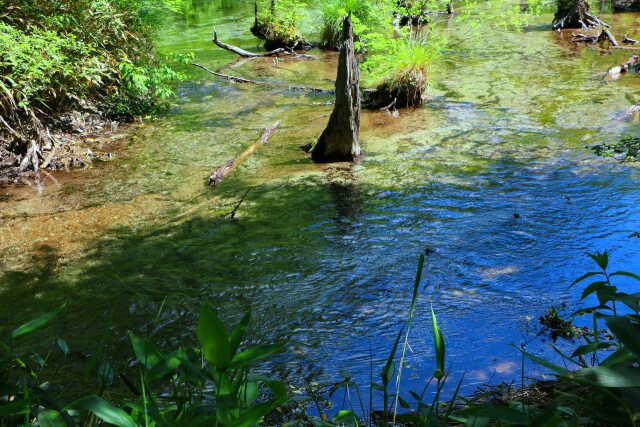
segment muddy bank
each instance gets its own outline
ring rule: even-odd
[[[27,183],[38,180],[40,172],[80,169],[85,168],[94,163],[113,160],[112,146],[114,142],[129,138],[133,128],[134,118],[128,118],[117,120],[113,120],[99,114],[91,113],[74,112],[60,117],[47,128],[48,141],[40,145],[34,140],[25,146],[8,133],[0,134],[0,185]]]

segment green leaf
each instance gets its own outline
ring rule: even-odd
[[[617,388],[640,387],[640,369],[636,368],[617,368],[602,366],[587,368],[580,370],[575,373],[575,378],[583,380],[593,384],[609,388]]]
[[[627,366],[632,363],[637,362],[638,358],[631,353],[626,347],[625,347],[619,349],[610,355],[604,360],[600,362],[600,366],[610,367],[619,366]]]
[[[637,356],[640,356],[640,325],[631,322],[628,318],[620,316],[613,316],[605,320],[607,324],[613,333],[620,342],[633,353]]]
[[[281,382],[277,381],[277,382],[268,383],[268,385],[271,390],[274,397],[272,400],[253,407],[241,415],[235,420],[229,423],[229,426],[238,427],[250,427],[260,423],[260,422],[265,415],[272,411],[278,406],[285,403],[287,400],[287,395],[285,386]]]
[[[229,338],[230,353],[233,357],[237,351],[244,335],[247,327],[250,321],[251,313],[247,312],[233,330]]]
[[[68,345],[64,339],[60,338],[58,338],[57,343],[59,348],[66,357],[68,355],[70,350],[69,349]]]
[[[358,426],[358,419],[356,415],[353,411],[345,410],[340,410],[336,415],[333,420],[336,424],[343,426]]]
[[[562,375],[570,375],[571,371],[553,364],[539,357],[533,355],[525,351],[518,347],[514,347],[519,349],[526,357],[535,362],[549,369],[557,374]]]
[[[62,312],[66,306],[66,302],[62,306],[22,325],[15,329],[11,334],[11,338],[15,340],[16,339],[31,333],[45,326]]]
[[[27,400],[15,400],[7,404],[0,406],[0,417],[8,416],[13,415],[19,415],[29,413],[30,409]]]
[[[443,337],[440,329],[438,326],[436,316],[434,312],[433,307],[431,307],[431,311],[432,325],[434,341],[436,356],[436,369],[434,373],[434,377],[438,379],[442,379],[445,374],[444,366],[445,362],[445,345]]]
[[[640,281],[640,276],[636,274],[630,272],[622,271],[618,271],[613,273],[612,274],[611,272],[610,277],[617,276],[624,276],[632,278],[636,280]]]
[[[577,284],[578,283],[590,277],[597,275],[602,275],[602,273],[600,272],[589,272],[587,273],[573,281],[569,287],[570,288]]]
[[[602,270],[606,270],[608,266],[609,259],[608,258],[608,253],[606,249],[604,252],[588,253],[586,254],[595,261]]]
[[[203,349],[205,358],[219,370],[225,372],[231,360],[230,345],[224,325],[215,312],[211,308],[206,302],[201,311],[198,327],[198,337]]]
[[[395,369],[394,360],[397,349],[403,329],[402,327],[396,338],[393,346],[386,363],[381,373],[382,380],[383,384],[389,384],[393,377]]]
[[[598,291],[603,288],[607,286],[607,282],[605,281],[596,281],[587,286],[582,293],[581,298],[579,299],[583,300],[584,299],[591,294]]]
[[[484,418],[488,418],[492,420],[505,422],[522,425],[529,425],[529,419],[526,414],[519,410],[512,407],[493,405],[485,405],[481,406],[472,407],[463,411],[464,414],[470,416]]]
[[[579,346],[572,354],[569,358],[574,358],[586,354],[594,353],[599,350],[610,347],[613,344],[609,343],[597,342],[593,342],[588,344]]]
[[[74,402],[66,407],[65,410],[78,410],[89,411],[106,423],[112,424],[118,427],[138,427],[137,423],[123,410],[112,405],[99,396],[95,395],[85,397]]]
[[[284,342],[279,344],[257,345],[249,348],[235,355],[231,361],[229,366],[232,368],[243,367],[253,362],[266,357],[280,350],[285,346]]]
[[[145,368],[150,369],[154,367],[159,362],[165,358],[157,347],[147,340],[138,338],[136,335],[131,332],[129,334],[132,346],[137,359]]]
[[[67,427],[67,424],[62,417],[58,411],[52,410],[40,410],[38,414],[37,420],[40,427]]]
[[[186,357],[183,350],[179,349],[165,356],[151,368],[148,372],[148,379],[153,382],[162,378],[168,374],[174,371],[182,364],[185,357]]]

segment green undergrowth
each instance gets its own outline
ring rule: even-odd
[[[157,54],[152,41],[156,29],[181,8],[181,0],[46,0],[35,2],[24,0],[5,0],[0,3],[0,117],[0,133],[11,136],[14,148],[21,149],[30,138],[42,141],[49,137],[47,130],[61,115],[76,110],[90,111],[108,116],[129,116],[145,114],[162,109],[173,95],[172,82],[186,77],[169,66],[174,60],[185,61],[190,57],[163,57]]]
[[[0,340],[0,426],[29,425],[56,426],[108,424],[125,427],[150,426],[239,426],[268,425],[306,426],[442,426],[446,425],[555,426],[636,426],[640,421],[640,294],[636,291],[640,277],[628,271],[610,271],[608,252],[589,254],[597,268],[576,279],[569,287],[581,285],[583,307],[565,317],[560,310],[551,310],[541,318],[545,331],[557,331],[551,347],[564,362],[562,366],[528,352],[527,345],[516,346],[522,355],[523,371],[520,386],[499,387],[467,397],[458,395],[464,376],[454,385],[453,397],[444,401],[442,394],[449,381],[445,336],[438,323],[435,307],[430,309],[431,325],[430,331],[412,331],[425,261],[421,255],[404,326],[400,328],[384,364],[378,367],[371,356],[369,382],[358,384],[349,370],[340,370],[340,380],[326,389],[294,389],[278,379],[255,374],[256,363],[279,352],[286,352],[290,343],[256,344],[246,335],[252,319],[248,313],[232,328],[227,328],[209,303],[203,304],[197,327],[197,346],[183,344],[168,351],[157,346],[152,335],[140,336],[129,332],[128,362],[117,365],[101,345],[87,351],[91,356],[77,376],[85,382],[91,377],[96,384],[95,392],[70,402],[61,402],[51,390],[50,383],[59,372],[50,361],[57,355],[70,356],[69,345],[61,338],[50,336],[51,349],[41,354],[22,344],[24,338],[44,328],[64,312],[63,306],[12,330]],[[410,360],[410,342],[415,333],[432,335],[434,370],[422,389],[402,391],[403,369]],[[525,384],[524,362],[526,358],[555,375],[555,380]],[[343,395],[343,405],[328,415],[325,403],[338,395]],[[575,348],[569,353],[563,353],[555,345],[556,339],[571,339]],[[577,328],[572,324],[584,318],[593,326]],[[318,416],[307,416],[304,408],[310,405],[316,408]],[[381,408],[374,406],[374,393],[382,398]],[[159,313],[150,330],[156,330]]]

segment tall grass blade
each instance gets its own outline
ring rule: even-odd
[[[417,273],[413,289],[411,304],[403,346],[398,368],[398,373],[396,379],[396,389],[394,405],[393,424],[395,425],[396,421],[398,402],[402,372],[407,346],[408,348],[408,339],[413,318],[416,300],[417,300],[418,292],[423,270],[424,262],[424,254],[420,254]]]

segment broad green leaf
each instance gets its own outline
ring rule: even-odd
[[[501,421],[516,424],[525,425],[529,425],[529,419],[526,414],[519,410],[512,407],[493,405],[485,405],[481,406],[472,407],[463,411],[464,414],[470,417],[488,418],[495,421]]]
[[[85,397],[74,402],[66,407],[65,410],[69,410],[73,409],[78,410],[88,411],[92,413],[101,420],[107,423],[112,424],[118,427],[138,427],[137,423],[124,411],[121,409],[112,405],[98,395],[95,395]]]
[[[66,423],[60,414],[60,413],[54,410],[40,410],[38,414],[37,420],[40,427],[67,427]]]
[[[231,359],[229,340],[224,325],[215,312],[211,308],[207,302],[203,307],[201,311],[198,327],[198,337],[203,349],[205,358],[216,367],[219,371],[226,371]]]
[[[30,410],[28,402],[25,400],[15,400],[7,404],[0,406],[0,417],[8,416],[13,415],[19,415],[29,413]]]
[[[336,424],[343,426],[354,426],[354,427],[358,426],[358,418],[353,411],[345,410],[340,410],[336,415],[333,420]]]
[[[609,343],[597,342],[593,342],[588,344],[579,346],[572,354],[569,358],[574,358],[581,355],[593,353],[598,350],[610,347],[613,344]]]
[[[162,354],[158,348],[146,339],[141,339],[131,332],[129,334],[132,346],[137,359],[145,368],[150,369],[154,367],[159,362],[164,358]]]
[[[269,385],[275,397],[271,400],[262,404],[257,405],[245,412],[236,419],[229,423],[229,426],[238,427],[250,427],[254,425],[259,424],[263,417],[280,405],[285,403],[287,399],[286,391],[283,384],[282,386],[282,390],[278,389],[274,393],[274,386],[271,384]]]
[[[240,345],[246,329],[250,321],[251,314],[249,310],[243,317],[233,330],[229,338],[230,353],[233,357],[237,351]]]
[[[640,369],[636,368],[615,368],[603,366],[598,366],[596,367],[586,368],[576,372],[575,377],[593,384],[609,388],[617,388],[640,387]]]
[[[627,366],[637,361],[638,357],[632,354],[627,348],[624,347],[619,349],[610,355],[604,360],[600,362],[600,366],[610,367],[619,366]]]
[[[602,252],[591,253],[587,253],[587,255],[595,261],[602,270],[606,270],[608,266],[609,259],[607,250],[606,250]]]
[[[258,345],[249,348],[235,355],[231,361],[229,366],[232,368],[243,367],[253,362],[266,357],[282,349],[286,344],[282,343],[280,344]]]
[[[238,400],[243,403],[244,407],[249,407],[253,405],[258,396],[259,388],[257,382],[247,381],[240,386],[238,393]]]
[[[584,299],[591,294],[607,286],[607,282],[605,281],[596,281],[587,286],[583,291],[580,300]]]
[[[26,323],[13,330],[11,334],[11,338],[15,340],[16,339],[36,331],[41,328],[45,326],[62,312],[66,306],[66,302],[62,306],[41,316]]]
[[[611,272],[610,277],[617,276],[624,276],[632,278],[636,280],[640,281],[640,276],[636,274],[631,272],[622,271],[618,271],[613,273],[612,274]]]
[[[160,379],[166,375],[176,370],[183,362],[185,356],[183,350],[179,349],[165,356],[150,369],[147,374],[150,381],[155,381]]]
[[[600,272],[589,272],[587,273],[573,281],[569,287],[570,288],[577,284],[578,283],[590,277],[598,275],[602,275],[602,273]]]
[[[562,375],[570,375],[571,371],[553,364],[539,357],[533,355],[517,347],[527,358],[549,369],[557,374]]]
[[[620,316],[615,316],[606,319],[606,322],[609,327],[618,340],[627,348],[637,356],[640,356],[640,325],[631,322],[628,318]]]

